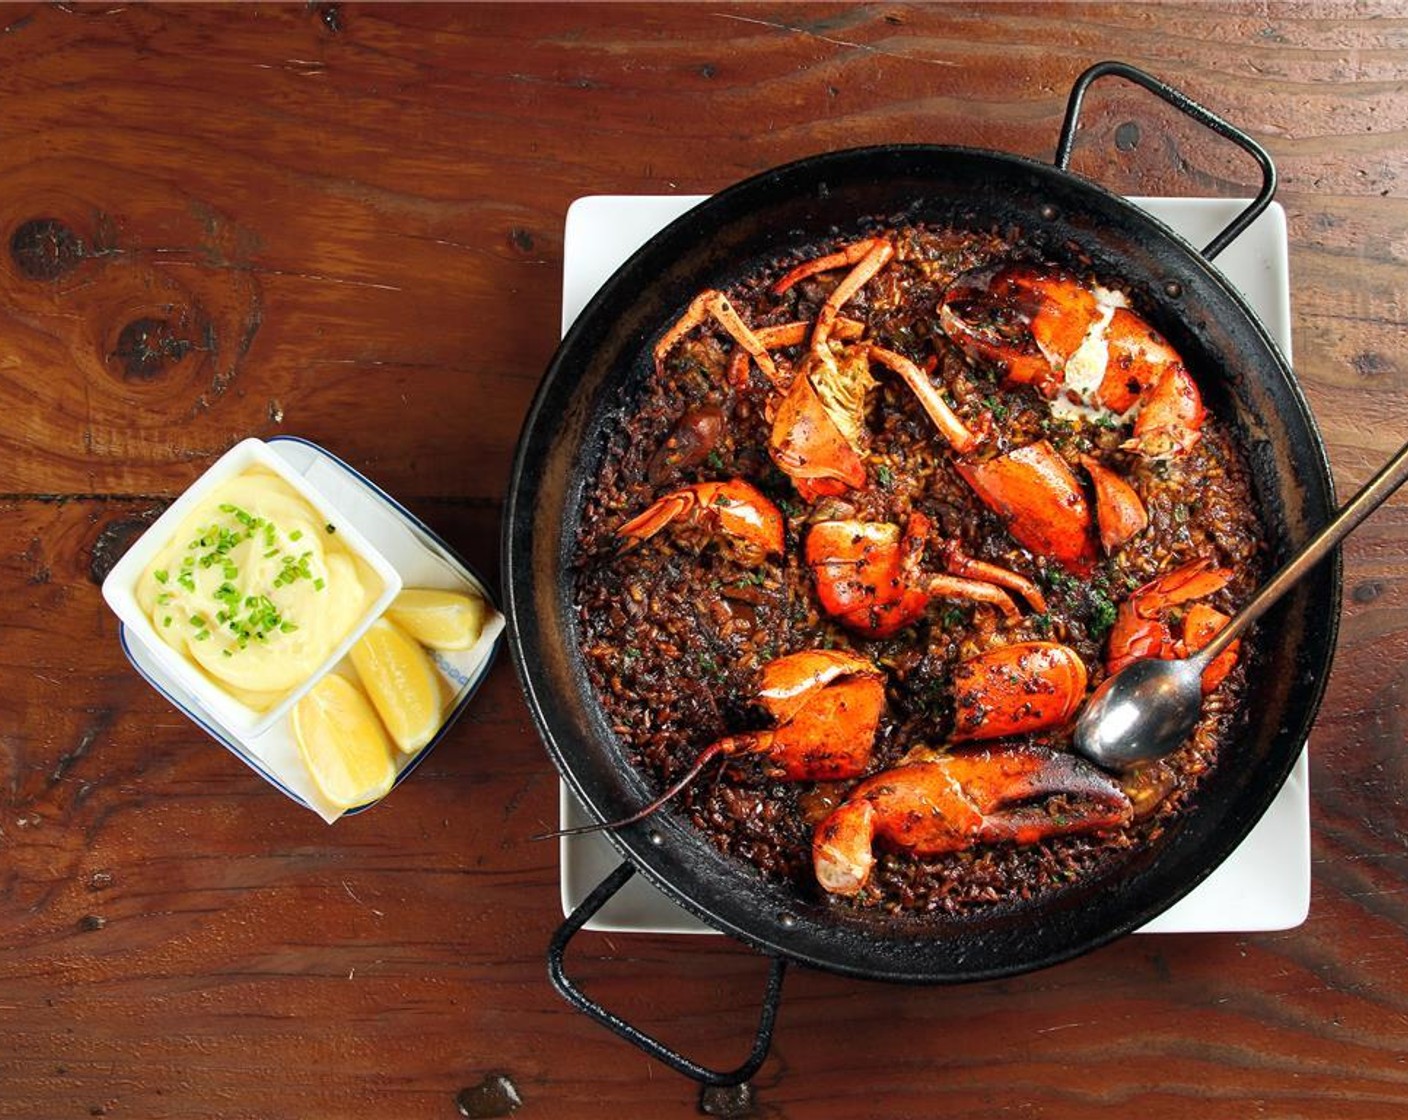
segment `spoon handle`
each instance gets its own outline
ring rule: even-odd
[[[1333,519],[1269,580],[1219,633],[1190,660],[1206,666],[1243,631],[1264,613],[1292,586],[1408,479],[1408,444],[1405,444],[1383,468],[1351,499],[1343,506]]]

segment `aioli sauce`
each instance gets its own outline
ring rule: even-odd
[[[137,599],[162,639],[238,700],[259,711],[267,710],[323,663],[383,589],[380,578],[344,545],[336,530],[296,490],[275,473],[256,467],[218,486],[190,514],[138,580]]]

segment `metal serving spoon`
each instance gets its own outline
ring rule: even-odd
[[[1186,742],[1199,716],[1202,701],[1201,676],[1207,665],[1408,479],[1408,447],[1407,443],[1341,511],[1254,595],[1209,644],[1187,659],[1137,661],[1101,682],[1076,722],[1074,745],[1077,752],[1103,767],[1120,771],[1168,755]]]

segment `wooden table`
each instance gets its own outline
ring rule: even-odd
[[[1091,61],[1118,56],[1169,78],[1264,141],[1278,161],[1290,230],[1296,363],[1344,494],[1363,482],[1408,433],[1408,94],[1408,18],[1389,4],[1181,6],[801,6],[143,7],[113,2],[0,8],[0,505],[7,521],[0,580],[0,1116],[440,1117],[521,1107],[522,1116],[686,1116],[702,1106],[696,1088],[568,1009],[546,984],[543,949],[559,918],[555,848],[527,839],[555,820],[557,784],[504,657],[465,720],[385,805],[330,828],[259,780],[140,681],[123,659],[97,584],[134,535],[220,452],[242,437],[296,433],[326,445],[392,491],[492,576],[508,466],[521,420],[557,338],[564,212],[577,195],[708,192],[782,161],[829,148],[888,141],[955,142],[1050,158],[1070,81]],[[797,970],[789,980],[772,1055],[755,1081],[750,1116],[1388,1116],[1408,1107],[1408,501],[1388,506],[1347,547],[1343,634],[1312,752],[1314,891],[1309,921],[1284,934],[1136,937],[1039,974],[960,988],[904,990]],[[700,1059],[725,1066],[742,1056],[764,972],[762,960],[729,940],[582,935],[573,965],[600,998]],[[1117,84],[1094,95],[1076,167],[1130,193],[1245,194],[1251,169],[1145,96]]]

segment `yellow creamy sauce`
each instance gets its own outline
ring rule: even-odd
[[[259,711],[270,708],[289,690],[303,683],[330,655],[382,589],[381,579],[343,544],[339,535],[297,491],[275,473],[257,467],[222,484],[194,509],[140,577],[136,597],[160,636],[233,696]]]

